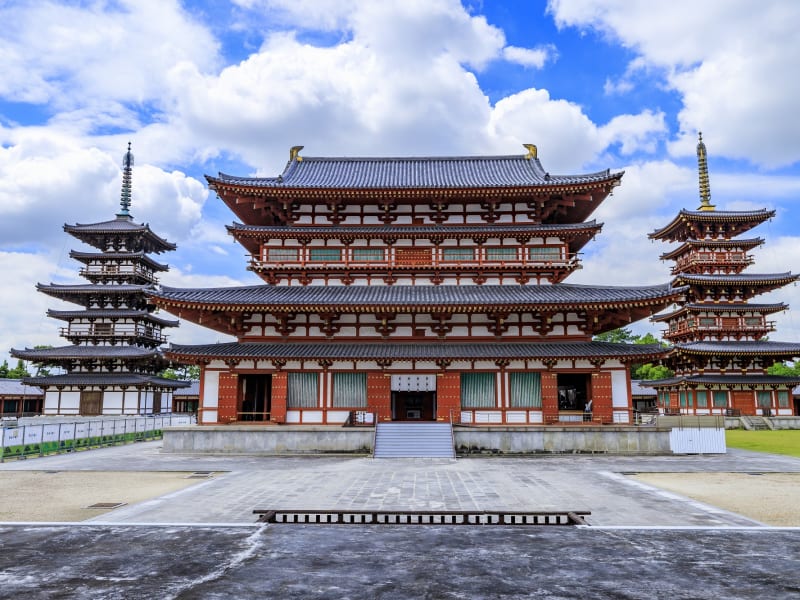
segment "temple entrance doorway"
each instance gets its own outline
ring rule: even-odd
[[[392,392],[392,421],[431,421],[435,420],[435,416],[436,392],[429,392],[400,391],[398,392]]]
[[[436,414],[436,375],[414,374],[391,376],[391,408],[393,421],[434,421]]]
[[[239,375],[239,401],[237,421],[270,421],[272,383],[270,374]]]
[[[584,411],[586,407],[589,397],[588,390],[590,375],[583,373],[557,373],[558,399],[558,405],[559,411]]]

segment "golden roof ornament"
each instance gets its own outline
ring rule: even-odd
[[[528,160],[532,159],[536,159],[538,153],[537,146],[533,144],[526,143],[522,145],[528,150],[528,151],[524,158]]]
[[[711,211],[715,210],[715,206],[710,203],[710,187],[707,163],[707,151],[702,139],[702,133],[698,131],[699,140],[697,146],[697,150],[699,177],[699,187],[701,203],[697,210],[704,211]]]

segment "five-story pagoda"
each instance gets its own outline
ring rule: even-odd
[[[83,264],[80,274],[89,284],[38,284],[36,289],[51,296],[81,306],[76,310],[48,310],[48,316],[67,323],[59,333],[72,344],[54,348],[11,350],[13,356],[63,370],[63,374],[26,378],[25,383],[42,388],[45,394],[44,413],[55,415],[98,415],[143,414],[171,412],[172,391],[190,383],[163,378],[158,375],[169,363],[158,349],[165,341],[164,328],[178,326],[178,321],[157,317],[145,294],[157,288],[157,274],[169,268],[148,256],[174,250],[176,246],[156,235],[147,224],[135,223],[130,213],[133,158],[129,145],[123,160],[123,179],[119,214],[111,221],[89,224],[65,225],[63,230],[97,251],[71,251],[69,256]]]
[[[528,154],[511,156],[363,158],[317,158],[300,156],[301,147],[292,148],[286,169],[276,177],[208,176],[209,185],[239,219],[228,230],[250,253],[250,267],[266,284],[233,288],[191,289],[162,288],[149,293],[152,302],[180,317],[237,337],[236,342],[202,345],[172,345],[166,355],[176,361],[202,365],[201,422],[210,424],[237,421],[340,424],[355,410],[375,414],[379,420],[450,420],[467,423],[548,423],[586,419],[598,422],[629,422],[631,405],[628,364],[660,358],[660,347],[592,342],[592,335],[653,315],[680,298],[681,290],[669,284],[647,287],[584,286],[561,283],[579,264],[579,252],[602,228],[590,215],[621,181],[622,173],[603,172],[553,177],[541,166],[534,145],[527,145]]]
[[[662,255],[661,259],[674,261],[672,272],[674,286],[686,286],[685,298],[673,310],[652,319],[666,325],[664,337],[674,344],[664,362],[675,371],[676,377],[649,383],[659,391],[659,405],[667,411],[695,414],[791,415],[792,388],[800,383],[800,378],[767,375],[766,369],[778,361],[793,360],[800,356],[800,344],[767,340],[766,335],[774,330],[774,323],[767,317],[788,307],[782,303],[751,303],[752,298],[795,282],[799,276],[791,273],[753,274],[744,272],[754,261],[749,251],[763,244],[763,238],[738,238],[773,216],[776,212],[766,209],[747,211],[719,211],[711,204],[706,148],[701,135],[697,147],[701,204],[696,211],[683,210],[666,226],[650,234],[650,239],[681,243],[677,248]]]

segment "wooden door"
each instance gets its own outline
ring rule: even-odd
[[[82,391],[80,397],[80,402],[79,413],[83,416],[94,416],[102,414],[102,401],[103,391]]]

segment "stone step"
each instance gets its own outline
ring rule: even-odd
[[[381,423],[377,424],[374,454],[374,458],[401,458],[420,457],[455,458],[455,453],[453,445],[452,426],[448,423]]]

